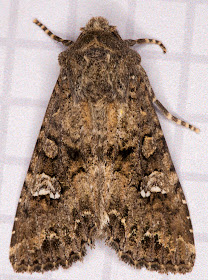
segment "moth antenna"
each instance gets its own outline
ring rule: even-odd
[[[195,133],[199,133],[200,131],[200,129],[176,117],[169,112],[155,96],[152,98],[152,102],[156,104],[160,110],[166,118],[171,120],[178,124],[179,125],[183,126],[191,130],[197,132]]]
[[[141,44],[145,43],[150,44],[155,44],[159,45],[162,49],[165,54],[167,51],[166,47],[164,46],[162,42],[154,39],[149,39],[145,38],[143,39],[139,39],[135,40],[129,39],[130,40],[125,40],[129,45],[130,46],[134,46],[136,44]]]
[[[70,40],[67,40],[63,39],[58,36],[54,34],[44,25],[39,21],[36,19],[34,19],[33,22],[34,23],[40,27],[49,37],[58,42],[61,42],[63,45],[68,46],[74,42]]]

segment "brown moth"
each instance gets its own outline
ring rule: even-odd
[[[118,253],[119,258],[137,268],[144,267],[164,273],[186,273],[192,270],[195,259],[195,250],[193,232],[186,200],[173,165],[163,133],[153,106],[154,102],[168,119],[198,132],[197,128],[171,115],[155,97],[147,76],[140,63],[141,59],[140,55],[129,47],[137,43],[150,43],[157,44],[166,52],[165,48],[161,42],[152,39],[122,40],[115,26],[110,26],[107,20],[101,17],[90,19],[76,41],[64,40],[53,34],[37,20],[33,21],[39,26],[53,39],[69,47],[59,55],[60,73],[47,109],[20,197],[12,234],[10,252],[10,260],[16,272],[42,272],[56,269],[60,266],[68,269],[76,260],[82,260],[86,253],[86,245],[93,246],[96,239],[101,238]]]

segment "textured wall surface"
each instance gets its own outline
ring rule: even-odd
[[[207,209],[208,201],[208,147],[207,143],[208,125],[208,27],[207,23],[208,9],[208,1],[181,0],[111,1],[97,0],[87,1],[72,0],[36,1],[0,0],[0,156],[0,280],[16,279],[24,280],[29,279],[91,279],[115,280],[128,279],[207,279],[208,273],[207,267],[208,235]],[[168,50],[165,56],[157,45],[142,45],[133,47],[140,53],[142,60],[142,65],[145,69],[157,98],[168,108],[170,112],[200,128],[202,133],[197,134],[165,119],[162,115],[158,113],[175,167],[178,173],[187,200],[194,229],[197,256],[195,265],[191,274],[183,275],[162,275],[155,272],[150,272],[145,269],[136,270],[119,260],[115,252],[101,241],[97,241],[95,250],[89,249],[83,263],[77,262],[67,270],[61,269],[43,274],[15,274],[9,261],[9,247],[13,222],[17,204],[22,186],[47,105],[59,72],[57,55],[66,48],[53,41],[31,21],[36,17],[53,32],[61,37],[75,40],[79,34],[79,28],[85,25],[92,16],[105,16],[112,25],[116,25],[123,39],[154,38],[162,41]]]

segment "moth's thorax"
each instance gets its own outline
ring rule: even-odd
[[[72,74],[69,81],[72,94],[78,100],[87,100],[91,102],[96,102],[102,99],[111,102],[116,98],[121,99],[125,99],[127,92],[128,84],[129,70],[126,64],[126,59],[124,54],[118,50],[114,51],[110,48],[101,44],[95,38],[87,47],[76,52],[76,53],[69,57],[68,62],[68,67],[69,73],[73,73]]]
[[[99,18],[98,22],[93,20],[89,25],[89,28],[85,28],[76,41],[67,50],[60,54],[59,61],[62,69],[64,69],[64,78],[67,74],[69,82],[69,87],[73,97],[77,100],[96,102],[102,99],[111,102],[116,99],[125,100],[127,96],[129,81],[130,77],[136,75],[137,68],[132,69],[132,65],[139,65],[140,61],[140,56],[134,51],[130,49],[128,45],[120,36],[115,28],[111,26],[106,27],[104,23],[103,29],[102,26],[103,20]]]

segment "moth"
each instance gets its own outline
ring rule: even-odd
[[[115,26],[111,26],[105,18],[95,17],[88,22],[75,42],[62,39],[55,35],[36,19],[33,21],[53,39],[68,47],[59,55],[60,73],[47,109],[22,190],[18,205],[12,233],[10,249],[10,260],[15,272],[42,272],[56,269],[60,266],[67,268],[75,262],[84,258],[87,245],[93,246],[97,238],[104,239],[107,245],[115,249],[120,259],[137,268],[145,267],[150,270],[155,270],[161,273],[186,273],[192,270],[195,259],[195,250],[192,226],[185,197],[171,159],[154,107],[155,104],[167,118],[198,133],[197,128],[171,115],[156,98],[141,63],[141,56],[129,47],[136,44],[151,43],[159,45],[165,53],[165,46],[159,41],[152,39],[122,40]]]

